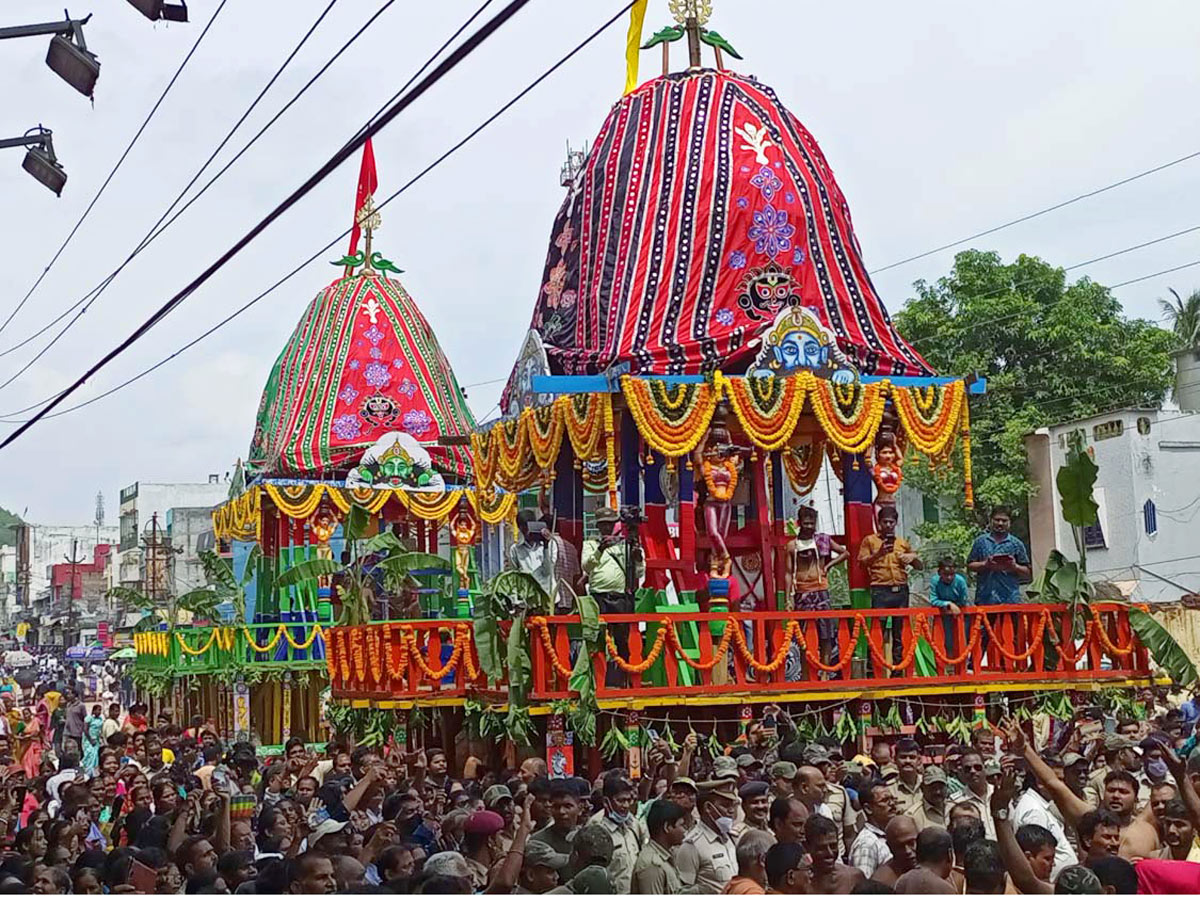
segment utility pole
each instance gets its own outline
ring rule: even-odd
[[[83,561],[78,552],[78,539],[72,539],[72,550],[70,555],[64,558],[70,565],[70,579],[68,591],[68,624],[67,633],[68,637],[76,633],[75,625],[77,616],[77,612],[75,600],[75,587],[78,564]],[[82,585],[79,598],[82,599]]]

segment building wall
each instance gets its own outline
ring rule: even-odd
[[[1041,430],[1025,439],[1031,462],[1031,478],[1038,487],[1038,495],[1030,509],[1035,565],[1041,565],[1052,548],[1075,560],[1079,556],[1070,528],[1062,518],[1060,500],[1054,480],[1059,467],[1065,463],[1070,433],[1082,430],[1090,453],[1099,468],[1095,497],[1100,509],[1099,522],[1104,545],[1087,547],[1088,570],[1093,579],[1113,581],[1131,588],[1137,599],[1154,602],[1178,599],[1185,590],[1200,591],[1200,541],[1196,540],[1193,525],[1200,520],[1200,415],[1171,411],[1128,409]],[[1149,534],[1145,506],[1152,501],[1158,528]]]
[[[166,514],[168,536],[171,540],[174,589],[177,595],[202,587],[205,579],[198,553],[198,543],[201,535],[212,530],[212,507],[170,508]]]
[[[121,584],[139,589],[148,589],[161,582],[164,589],[177,587],[166,573],[166,569],[157,567],[147,576],[143,547],[144,539],[156,516],[161,539],[167,539],[168,511],[175,509],[202,509],[209,510],[228,499],[228,483],[217,481],[189,483],[161,483],[139,482],[122,490],[120,494],[120,535],[119,579]],[[184,578],[195,576],[195,569],[185,564],[181,569]]]

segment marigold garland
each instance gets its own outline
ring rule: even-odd
[[[617,504],[617,472],[616,439],[613,408],[610,395],[605,394],[601,400],[601,411],[603,416],[608,486],[610,506],[615,508]]]
[[[844,386],[816,378],[809,393],[813,410],[830,442],[844,453],[863,453],[873,445],[883,414],[887,390],[890,385],[887,381],[866,383],[857,382]]]
[[[498,442],[493,435],[494,430],[471,433],[471,441],[473,461],[473,467],[477,485],[484,489],[489,489],[494,486],[498,463]]]
[[[1008,650],[995,632],[987,614],[982,612],[978,614],[982,620],[983,626],[989,637],[991,642],[990,646],[996,648],[1002,657],[1013,662],[1023,662],[1029,659],[1042,648],[1045,628],[1049,620],[1049,615],[1048,611],[1043,610],[1034,623],[1033,631],[1028,650],[1023,653],[1015,653]]]
[[[668,621],[664,620],[663,626],[659,630],[654,643],[649,651],[640,663],[632,664],[621,658],[611,634],[606,633],[605,637],[607,653],[616,665],[623,671],[629,674],[642,674],[655,664],[662,653],[669,639],[668,634],[673,635],[673,629]]]
[[[364,652],[362,626],[348,628],[350,651],[356,677],[359,683],[365,682],[367,671],[367,663]]]
[[[314,643],[317,638],[323,634],[323,630],[319,624],[314,624],[306,640],[298,642],[291,637],[290,629],[280,626],[288,643],[293,649],[300,650],[306,650]]]
[[[977,615],[973,620],[970,629],[970,634],[962,653],[952,658],[940,650],[934,638],[931,621],[927,618],[916,618],[913,623],[915,628],[920,628],[921,632],[920,636],[925,638],[929,644],[939,665],[957,666],[963,664],[970,658],[981,638],[983,631],[983,627],[980,619]]]
[[[335,641],[338,645],[337,653],[343,684],[348,683],[351,677],[351,662],[348,649],[349,645],[349,638],[345,629],[339,629],[334,632]]]
[[[964,398],[960,420],[963,452],[964,489],[965,493],[964,504],[967,509],[974,509],[974,489],[973,485],[969,405],[969,398]]]
[[[634,421],[643,439],[651,449],[667,456],[675,457],[687,455],[696,447],[707,430],[718,399],[718,391],[706,383],[671,384],[658,379],[644,379],[624,375],[621,379],[621,387]]]
[[[594,394],[577,394],[564,396],[560,400],[566,431],[577,461],[591,461],[599,459],[603,452],[601,446],[605,433],[604,405],[608,395]],[[610,400],[608,404],[611,410]]]
[[[527,463],[525,453],[527,438],[527,418],[522,415],[512,419],[501,420],[495,427],[492,433],[497,445],[498,467],[500,476],[506,483],[516,482],[523,466]]]
[[[768,451],[780,449],[791,439],[805,404],[806,398],[814,379],[811,373],[805,372],[786,378],[748,376],[744,378],[729,379],[717,371],[715,378],[718,387],[730,403],[731,408],[746,434],[758,448]]]
[[[942,385],[931,385],[927,387],[893,387],[891,391],[892,401],[906,436],[916,450],[931,458],[941,458],[953,442],[960,423],[966,392],[965,383],[961,380]]]
[[[1077,651],[1074,645],[1073,630],[1072,625],[1072,635],[1058,644],[1057,651],[1064,661],[1073,666],[1079,662],[1087,655],[1093,634],[1094,622],[1089,620],[1085,625],[1084,633]]]
[[[786,623],[784,632],[780,639],[780,645],[775,655],[771,660],[760,663],[754,656],[751,650],[747,647],[744,634],[740,626],[733,627],[735,649],[749,667],[760,672],[773,673],[784,665],[793,640],[800,630],[799,621],[791,620]]]
[[[176,632],[175,637],[180,649],[186,654],[194,657],[204,655],[213,645],[218,640],[215,628],[212,633],[210,633],[208,641],[201,647],[197,649],[189,646],[181,633]]]
[[[543,470],[552,468],[557,461],[565,428],[562,398],[558,398],[555,402],[547,406],[533,408],[526,411],[527,423],[526,427],[528,442],[537,466]]]
[[[378,686],[382,686],[384,675],[384,662],[382,652],[382,638],[377,628],[371,627],[366,629],[365,636],[369,666],[369,671],[374,682]]]
[[[569,678],[573,670],[568,666],[563,665],[554,647],[546,618],[542,616],[536,616],[529,620],[529,629],[537,631],[551,667],[557,674],[564,678]]]
[[[1099,611],[1091,607],[1091,615],[1095,627],[1094,632],[1102,645],[1107,651],[1115,656],[1127,656],[1135,651],[1135,642],[1131,634],[1129,643],[1123,647],[1118,646],[1107,636]]]
[[[402,629],[401,636],[402,640],[408,643],[410,653],[417,663],[419,668],[426,677],[436,682],[442,679],[457,667],[464,653],[469,638],[466,634],[466,626],[459,625],[457,631],[452,653],[441,669],[433,670],[425,660],[418,643],[418,639],[414,631],[410,628]]]
[[[814,436],[813,442],[784,448],[781,452],[784,473],[795,492],[802,496],[810,493],[820,474],[825,454],[826,442],[824,436]]]
[[[874,661],[884,668],[894,672],[908,668],[913,661],[918,643],[917,636],[912,634],[907,648],[902,659],[896,664],[888,661],[882,647],[876,646],[871,629],[865,629],[865,635],[867,644]]]
[[[243,627],[242,631],[245,637],[248,647],[253,651],[259,653],[270,653],[277,645],[282,638],[286,630],[285,626],[281,624],[275,630],[274,634],[266,644],[261,646],[254,641],[250,629]]]

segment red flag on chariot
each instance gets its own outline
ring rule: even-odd
[[[367,197],[372,196],[377,189],[378,185],[376,169],[371,140],[368,138],[363,147],[363,154],[356,196],[352,229],[350,239],[349,255],[354,256],[356,252],[361,232],[361,227],[359,223],[359,214]]]

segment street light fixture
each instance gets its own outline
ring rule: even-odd
[[[11,147],[24,146],[27,150],[22,166],[26,171],[42,184],[60,196],[67,179],[65,171],[55,156],[52,140],[52,132],[39,125],[21,137],[5,139],[0,139],[0,149]]]
[[[66,82],[85,96],[92,97],[100,69],[100,64],[96,56],[87,49],[83,34],[83,25],[91,19],[90,13],[85,19],[73,20],[65,10],[65,21],[0,28],[0,39],[53,35],[46,59],[47,65]]]
[[[182,0],[177,4],[164,2],[164,0],[129,0],[130,4],[145,16],[152,21],[162,20],[180,22],[188,22],[187,8],[186,3]]]

